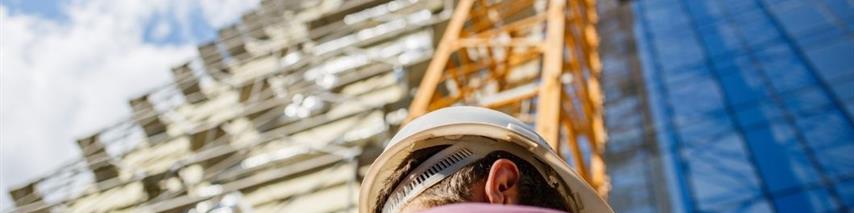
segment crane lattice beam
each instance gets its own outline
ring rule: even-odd
[[[545,0],[541,1],[523,0],[460,0],[450,20],[411,105],[408,120],[440,108],[456,104],[484,106],[502,111],[530,123],[534,123],[536,129],[564,158],[572,161],[580,175],[604,197],[610,188],[603,157],[606,135],[603,120],[603,98],[600,86],[601,63],[598,52],[598,37],[595,25],[598,19],[594,0]]]

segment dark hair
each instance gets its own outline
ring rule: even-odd
[[[508,159],[515,163],[522,174],[518,184],[520,196],[519,201],[521,205],[534,206],[559,210],[569,212],[571,211],[558,191],[550,186],[531,164],[512,154],[504,151],[496,151],[490,153],[485,157],[460,169],[455,173],[429,188],[413,199],[410,203],[417,203],[431,207],[455,203],[471,201],[471,186],[478,181],[485,180],[489,173],[493,163],[499,159]],[[404,176],[434,154],[449,146],[445,145],[422,149],[411,153],[395,171],[385,180],[379,193],[374,212],[381,212],[383,207],[391,192]]]

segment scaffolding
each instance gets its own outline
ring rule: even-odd
[[[502,111],[535,125],[536,130],[557,150],[567,159],[572,161],[578,172],[604,198],[610,188],[603,157],[606,135],[603,120],[603,100],[599,80],[602,68],[598,53],[599,40],[596,31],[597,14],[594,0],[504,1],[472,0],[460,0],[451,18],[410,107],[409,120],[436,109],[457,104],[484,106]]]
[[[404,119],[410,99],[408,82],[419,79],[433,51],[433,31],[437,24],[444,23],[451,12],[451,1],[377,0],[336,0],[310,1],[262,0],[259,8],[244,14],[238,23],[221,28],[215,40],[199,45],[199,56],[172,68],[174,82],[147,92],[129,101],[133,116],[77,141],[84,158],[67,163],[53,172],[9,191],[16,204],[14,212],[96,212],[119,211],[166,212],[205,212],[223,208],[239,212],[279,212],[286,211],[337,212],[355,210],[356,192],[365,169],[382,149],[382,144]]]

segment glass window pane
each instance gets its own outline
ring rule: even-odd
[[[831,89],[835,92],[836,96],[844,100],[853,99],[854,99],[854,74],[850,77],[840,79],[836,79],[840,81],[836,82],[831,82]]]
[[[806,51],[810,61],[814,64],[818,72],[822,75],[823,79],[830,80],[842,77],[854,73],[854,46],[854,39],[848,38],[845,39],[841,39],[828,45]]]
[[[774,45],[756,52],[756,56],[760,62],[762,68],[768,77],[771,84],[778,92],[785,92],[794,90],[817,84],[817,81],[814,76],[805,66],[801,60],[799,60],[789,48],[783,45]]]
[[[849,30],[854,29],[854,7],[853,3],[849,0],[824,0],[827,4],[827,8],[832,11],[836,17],[840,17],[841,21],[848,24]]]
[[[768,43],[782,38],[779,31],[773,25],[765,14],[757,10],[747,12],[739,13],[733,16],[731,23],[736,28],[740,38],[749,46],[752,48],[759,48]]]
[[[774,120],[782,117],[783,113],[781,107],[772,102],[768,101],[762,101],[764,102],[750,103],[746,104],[742,106],[735,107],[736,115],[737,120],[741,126],[747,127],[766,124]]]
[[[844,203],[849,206],[854,206],[854,179],[850,179],[846,180],[841,180],[837,183],[836,187],[836,191],[839,192],[840,196],[841,196]]]
[[[746,129],[746,138],[750,147],[758,168],[762,175],[766,184],[772,192],[788,190],[792,188],[797,188],[803,185],[808,185],[819,181],[821,177],[810,160],[802,145],[796,136],[795,129],[788,124],[781,120],[769,126],[763,126],[754,128]]]
[[[811,86],[809,87],[795,91],[792,93],[786,94],[782,96],[786,108],[796,114],[803,114],[808,113],[818,108],[826,106],[831,103],[830,97],[820,88],[816,86]]]
[[[843,114],[834,108],[827,106],[824,110],[809,114],[797,117],[797,125],[806,138],[810,147],[817,153],[822,153],[817,156],[819,161],[832,177],[838,177],[849,176],[854,173],[854,155],[850,154],[854,152],[854,129]]]
[[[742,13],[749,10],[756,10],[758,6],[756,2],[755,1],[739,0],[721,0],[717,1],[714,1],[730,12],[730,14],[735,14]]]
[[[673,19],[673,17],[687,17],[687,16],[679,5],[682,3],[665,4],[660,4],[653,7],[644,7],[645,17],[650,31],[657,36],[657,35],[683,29],[690,26],[688,26],[689,19]]]
[[[693,66],[695,67],[690,67],[675,69],[663,70],[663,77],[668,87],[676,87],[681,86],[685,84],[691,84],[698,81],[709,80],[713,80],[715,76],[711,76],[708,70],[705,66]]]
[[[713,23],[724,17],[722,10],[716,2],[712,1],[685,1],[689,10],[696,21],[698,25],[704,25]]]
[[[775,200],[775,204],[778,210],[782,212],[836,212],[837,205],[833,201],[826,190],[822,189],[816,189],[809,191],[803,191],[783,196]]]
[[[705,117],[704,119],[691,122],[687,122],[678,124],[678,132],[685,146],[694,146],[708,142],[712,142],[718,140],[727,135],[722,133],[734,132],[734,128],[731,120],[721,111],[718,115]]]
[[[673,110],[674,118],[678,123],[689,122],[703,116],[708,115],[714,112],[723,110],[723,102],[722,97],[714,81],[706,79],[694,82],[693,84],[686,84],[682,86],[674,88],[669,88],[669,97]]]
[[[730,25],[724,24],[716,24],[699,27],[700,36],[711,57],[718,57],[727,54],[738,54],[735,52],[741,51],[740,42],[734,29],[731,28]]]
[[[691,66],[696,66],[703,61],[703,53],[693,35],[687,31],[682,30],[677,33],[671,33],[666,35],[655,37],[653,40],[654,47],[660,61],[661,68],[667,70],[681,68]]]
[[[749,102],[754,102],[759,100],[768,98],[770,94],[768,90],[764,86],[758,70],[751,69],[749,70],[734,71],[720,77],[720,82],[725,92],[727,100],[729,100],[731,105],[737,105]]]
[[[832,26],[830,21],[823,13],[819,11],[815,4],[799,2],[798,3],[788,4],[777,4],[771,8],[774,14],[780,21],[789,34],[794,35],[796,39],[808,36],[813,33],[818,29],[831,28]]]
[[[707,141],[684,149],[682,155],[691,157],[686,158],[690,175],[690,183],[694,188],[699,208],[704,209],[731,205],[745,202],[759,195],[759,182],[754,169],[744,148],[744,144],[734,131],[726,131],[702,140]],[[684,143],[694,143],[700,141],[684,141]]]

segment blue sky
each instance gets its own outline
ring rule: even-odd
[[[25,14],[28,15],[37,16],[48,19],[59,21],[67,20],[67,14],[62,9],[64,4],[68,4],[70,2],[66,0],[5,0],[0,3],[7,7],[11,15]]]
[[[162,45],[174,45],[188,43],[200,43],[200,41],[206,41],[214,39],[216,34],[215,29],[206,22],[205,22],[202,12],[194,9],[191,13],[190,21],[195,24],[192,24],[182,34],[182,29],[179,29],[180,26],[176,17],[171,14],[160,14],[153,16],[149,22],[144,27],[145,31],[143,35],[144,42]],[[167,29],[168,33],[160,35],[163,29]]]
[[[17,0],[0,0],[0,189],[0,210],[9,208],[12,204],[7,193],[8,187],[20,185],[43,175],[64,163],[80,158],[75,140],[130,116],[127,100],[153,88],[171,82],[169,68],[192,59],[196,56],[196,44],[213,39],[216,33],[215,29],[234,22],[242,13],[255,7],[259,1],[236,0]]]
[[[180,25],[175,13],[160,13],[153,16],[144,26],[145,30],[143,37],[145,41],[153,44],[168,45],[175,45],[189,43],[199,43],[203,41],[214,39],[216,34],[215,29],[211,24],[206,21],[204,15],[201,10],[190,10],[190,20],[193,24],[189,26],[189,29],[183,29],[187,33],[182,33],[182,29],[178,29]],[[52,21],[61,24],[67,24],[69,18],[64,7],[69,5],[71,1],[67,0],[5,0],[0,3],[7,8],[9,15],[14,16],[18,15],[33,16]],[[156,30],[164,28],[165,25],[169,33],[164,35],[158,35]]]

